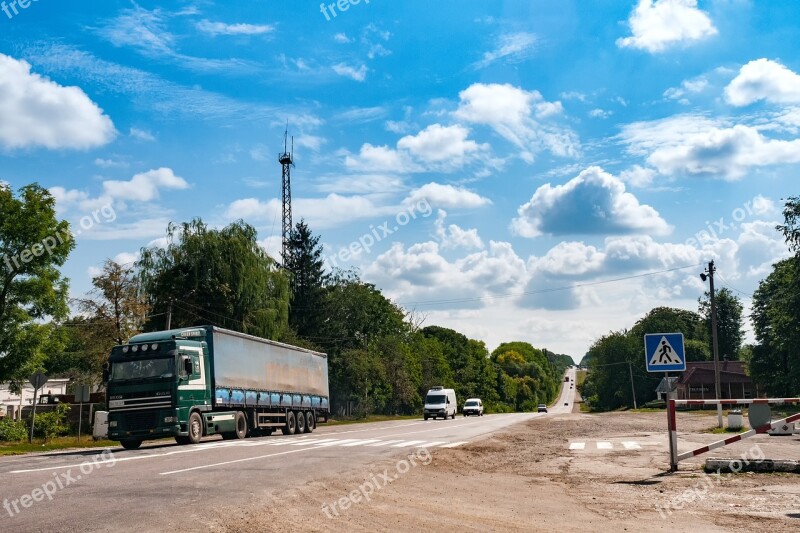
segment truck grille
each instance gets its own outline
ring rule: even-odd
[[[158,411],[134,411],[122,414],[125,426],[128,431],[132,431],[154,429],[158,424]]]

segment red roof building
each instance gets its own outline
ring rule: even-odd
[[[686,362],[686,371],[681,374],[677,382],[677,399],[715,399],[715,374],[713,361],[703,361],[701,362]],[[719,361],[720,375],[721,399],[745,399],[758,397],[758,391],[752,380],[746,373],[744,363],[740,361]]]

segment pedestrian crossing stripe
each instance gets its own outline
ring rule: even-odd
[[[468,441],[451,442],[442,441],[409,440],[395,439],[391,440],[371,439],[344,439],[324,438],[320,437],[308,438],[304,437],[269,440],[253,440],[213,443],[202,446],[198,449],[209,448],[239,446],[287,446],[300,447],[307,446],[311,448],[344,447],[383,447],[402,448],[406,447],[423,448],[454,448],[467,443]]]
[[[656,446],[660,443],[650,442],[646,442],[640,443],[636,441],[624,441],[615,443],[610,441],[602,441],[588,442],[577,441],[569,443],[569,450],[586,450],[588,445],[594,444],[594,447],[598,450],[614,450],[620,446],[626,450],[641,450],[643,446]]]

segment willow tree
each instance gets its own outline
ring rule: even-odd
[[[279,265],[258,245],[256,229],[242,221],[235,222],[221,229],[210,229],[201,219],[178,225],[170,224],[167,230],[167,244],[163,247],[156,246],[143,248],[137,266],[141,283],[147,297],[151,314],[146,326],[147,330],[163,329],[166,325],[167,316],[171,314],[171,328],[188,327],[203,324],[215,325],[266,338],[279,338],[287,328],[289,297],[289,278]]]

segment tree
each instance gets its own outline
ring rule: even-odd
[[[775,228],[783,234],[788,245],[796,253],[800,254],[800,196],[794,196],[787,199],[784,207],[783,214],[785,221],[783,225],[777,225]]]
[[[301,220],[291,233],[289,241],[289,257],[285,264],[286,268],[291,272],[292,279],[291,286],[291,299],[289,311],[289,325],[302,337],[319,335],[320,323],[324,316],[325,284],[328,276],[324,273],[324,262],[322,258],[322,248],[319,244],[320,236],[313,236],[305,221]]]
[[[172,327],[189,327],[203,323],[217,325],[241,332],[272,339],[280,337],[288,326],[289,278],[257,243],[257,230],[242,221],[235,222],[219,230],[209,228],[199,218],[178,226],[170,223],[167,232],[168,242],[166,247],[142,248],[142,257],[137,263],[140,281],[148,299],[147,304],[157,313],[149,318],[145,329],[161,329],[165,328],[166,314],[172,307]]]
[[[16,198],[9,187],[0,185],[0,269],[0,381],[21,382],[31,372],[41,367],[47,352],[56,348],[53,328],[35,322],[49,318],[58,321],[68,316],[68,280],[62,276],[58,268],[64,264],[75,245],[67,222],[56,217],[55,201],[50,192],[36,184],[20,188],[20,197]]]
[[[715,301],[717,313],[717,328],[719,355],[720,359],[737,360],[744,339],[743,322],[742,318],[743,312],[743,307],[740,299],[727,288],[723,288],[715,293]],[[699,299],[699,312],[703,317],[707,334],[711,337],[712,322],[711,317],[710,293],[706,292],[703,299]],[[709,343],[709,350],[713,355],[713,346]]]

